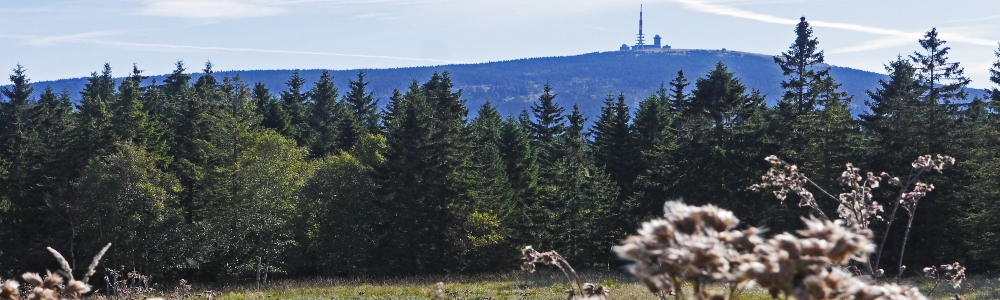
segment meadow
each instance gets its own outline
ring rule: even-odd
[[[195,286],[197,298],[205,298],[205,291],[213,291],[213,300],[286,299],[434,299],[437,295],[436,283],[443,282],[443,294],[445,299],[566,299],[565,291],[570,287],[561,273],[553,269],[530,274],[518,271],[472,275],[455,275],[421,276],[398,278],[321,278],[281,280],[258,290],[252,283],[223,286]],[[634,277],[624,272],[582,272],[581,280],[598,283],[611,289],[608,299],[657,299]],[[971,277],[956,290],[948,286],[938,286],[929,299],[953,299],[956,294],[961,295],[962,299],[1000,299],[1000,280],[981,275]],[[771,299],[766,290],[756,287],[748,287],[738,292],[738,299]],[[919,287],[922,292],[928,291],[935,285],[932,279],[919,277],[903,279],[903,284]],[[170,298],[181,294],[171,288],[172,292],[150,295]],[[724,286],[714,285],[709,290],[726,290]],[[691,287],[687,285],[688,293]]]

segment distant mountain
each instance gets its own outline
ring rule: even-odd
[[[609,93],[625,93],[631,105],[648,96],[676,76],[677,70],[684,70],[686,77],[693,83],[696,78],[703,77],[719,62],[723,63],[750,88],[759,90],[766,95],[769,104],[774,104],[783,92],[779,85],[782,79],[781,71],[770,56],[743,52],[719,50],[669,50],[654,52],[603,52],[561,57],[530,58],[495,62],[386,69],[364,69],[331,71],[341,92],[346,92],[348,79],[354,79],[359,71],[364,71],[381,105],[385,104],[394,89],[405,90],[413,80],[424,82],[435,72],[449,72],[457,89],[462,89],[471,113],[489,99],[504,114],[516,114],[525,109],[541,94],[543,85],[548,81],[558,95],[557,101],[569,109],[575,103],[579,104],[582,112],[593,119],[598,113],[603,101]],[[876,89],[879,79],[888,78],[881,74],[849,68],[833,66],[831,72],[834,78],[843,85],[842,89],[855,96],[851,109],[857,114],[865,110],[864,101],[868,98],[864,91]],[[217,77],[239,75],[248,83],[263,82],[276,94],[283,89],[293,70],[247,70],[216,72]],[[85,77],[35,83],[37,93],[47,85],[58,91],[65,89],[77,96],[86,82]],[[309,88],[323,70],[299,70],[300,75],[308,80]],[[983,94],[982,90],[968,89],[972,95]],[[189,63],[188,68],[194,70],[202,66]],[[124,75],[126,70],[119,65],[118,75]],[[164,75],[151,77],[161,83]],[[193,79],[202,74],[194,73]]]

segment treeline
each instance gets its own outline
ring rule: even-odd
[[[805,19],[796,28],[797,38],[788,51],[774,58],[786,77],[781,83],[786,92],[775,106],[768,106],[760,93],[748,89],[723,64],[691,81],[683,72],[632,108],[622,95],[608,95],[599,116],[589,124],[577,106],[563,108],[548,85],[529,111],[503,117],[489,102],[471,119],[461,91],[456,90],[447,72],[395,92],[381,111],[362,72],[341,92],[327,72],[311,87],[296,73],[281,92],[243,82],[239,76],[216,78],[209,63],[199,78],[190,78],[182,64],[161,82],[143,85],[144,75],[136,68],[118,85],[109,66],[91,76],[80,97],[47,89],[36,98],[24,68],[18,66],[10,77],[13,84],[2,91],[0,135],[3,197],[0,211],[0,276],[56,268],[45,247],[57,248],[77,267],[107,242],[113,243],[104,264],[162,278],[226,281],[283,276],[340,276],[389,275],[514,270],[519,248],[556,249],[578,268],[614,269],[620,265],[609,249],[642,222],[661,213],[665,200],[680,199],[691,204],[711,203],[735,212],[748,225],[768,227],[774,234],[799,228],[806,209],[748,190],[770,166],[763,158],[773,153],[799,166],[820,185],[833,188],[847,161],[867,170],[905,176],[917,155],[940,152],[960,159],[956,168],[926,178],[937,188],[922,201],[911,235],[905,265],[918,266],[955,261],[981,272],[1000,266],[1000,202],[995,201],[1000,190],[1000,90],[993,89],[989,99],[968,99],[963,89],[969,82],[933,29],[920,40],[921,50],[887,64],[888,79],[866,95],[870,112],[854,118],[847,107],[853,96],[843,93],[830,72]],[[886,247],[888,259],[898,252],[903,228],[894,225]],[[828,198],[818,201],[828,215],[835,215],[837,201]],[[1000,61],[991,69],[993,82],[1000,85]],[[895,195],[878,190],[884,206]],[[892,258],[881,267],[893,275]],[[885,232],[884,223],[874,222],[873,229]]]

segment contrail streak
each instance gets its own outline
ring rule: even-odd
[[[68,39],[59,39],[58,42],[67,43],[80,43],[122,47],[158,48],[215,51],[248,52],[261,53],[306,55],[364,58],[401,60],[410,61],[420,61],[438,63],[470,63],[463,61],[423,58],[402,57],[396,56],[353,54],[325,52],[285,50],[263,49],[231,47],[203,46],[179,45],[152,43],[140,43],[116,41],[111,41],[81,38],[77,39]],[[40,37],[17,35],[0,35],[0,37],[5,38],[21,40],[30,42],[34,40],[42,40],[52,42],[44,37]]]
[[[686,8],[696,11],[753,20],[770,23],[790,25],[798,24],[799,20],[791,19],[748,11],[732,7],[709,3],[702,0],[673,0]],[[856,24],[820,21],[809,21],[813,27],[831,28],[880,35],[891,36],[898,38],[910,38],[917,39],[922,36],[924,32],[909,32],[900,30],[874,27]],[[997,46],[997,41],[967,36],[960,34],[948,33],[948,39],[955,42],[985,46]],[[880,45],[887,46],[893,44],[885,41],[876,41],[861,46],[846,48],[838,51],[847,52],[876,49]]]

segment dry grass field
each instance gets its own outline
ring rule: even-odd
[[[361,278],[353,279],[320,279],[279,281],[259,290],[251,286],[231,286],[218,289],[219,295],[216,299],[229,300],[259,299],[263,300],[296,299],[434,299],[437,281],[444,283],[444,292],[448,299],[566,299],[565,292],[569,287],[562,273],[555,271],[540,271],[534,274],[515,272],[498,274],[414,277],[391,279]],[[581,273],[581,280],[603,285],[611,289],[610,299],[657,299],[629,274],[615,273],[586,273]],[[972,276],[957,290],[943,282],[935,290],[930,299],[952,299],[957,293],[964,299],[1000,299],[999,280],[982,276]],[[738,299],[772,299],[764,289],[751,287],[736,293]],[[935,284],[932,280],[924,278],[909,278],[904,284],[917,285],[924,294]],[[711,290],[723,290],[724,286],[712,286]]]

